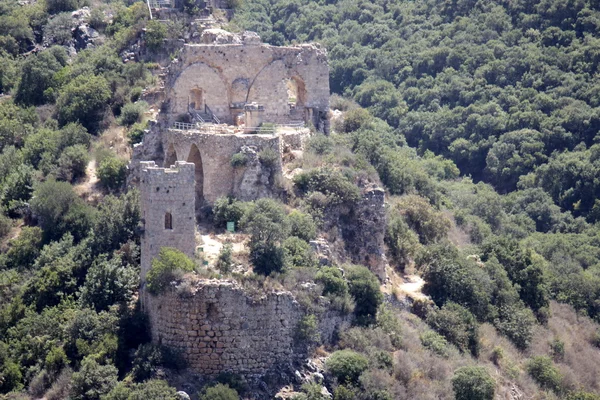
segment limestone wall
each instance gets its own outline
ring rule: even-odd
[[[193,284],[189,292],[183,295],[173,291],[157,297],[149,296],[149,310],[153,340],[158,343],[180,350],[187,361],[189,367],[193,372],[205,375],[215,375],[221,372],[233,372],[249,376],[260,376],[278,364],[291,362],[294,358],[302,355],[303,351],[297,351],[294,339],[297,325],[303,314],[298,304],[289,292],[268,293],[258,300],[251,298],[236,284],[230,281],[202,280]]]
[[[305,118],[305,110],[311,108],[315,110],[314,117],[319,118],[318,112],[326,113],[329,106],[329,70],[326,50],[319,45],[313,44],[285,47],[276,47],[251,41],[227,44],[218,43],[186,45],[177,61],[171,65],[167,85],[170,89],[168,93],[170,113],[174,115],[186,113],[190,98],[190,91],[194,89],[202,90],[202,104],[208,104],[214,113],[225,122],[233,123],[229,108],[230,104],[244,102],[256,102],[265,106],[265,121],[282,121],[281,117],[296,113],[296,119]],[[291,113],[288,104],[288,81],[297,88],[297,111]]]
[[[255,148],[257,152],[269,148],[279,155],[273,168],[276,172],[281,170],[281,156],[282,142],[280,137],[275,135],[221,134],[198,131],[167,130],[163,135],[163,147],[165,151],[165,166],[177,160],[197,161],[190,158],[196,147],[201,155],[201,169],[202,177],[196,176],[196,185],[202,185],[201,189],[203,200],[211,205],[218,197],[235,194],[246,200],[253,200],[252,196],[246,196],[238,191],[243,179],[243,172],[237,171],[231,166],[231,157],[245,146]],[[250,184],[266,186],[258,178]],[[267,196],[268,187],[255,192]],[[197,170],[197,176],[201,171]]]
[[[146,274],[150,268],[152,259],[156,257],[162,247],[173,247],[180,250],[192,258],[195,251],[195,199],[194,164],[183,162],[178,162],[171,168],[158,168],[154,162],[141,162],[140,196],[143,226],[144,231],[141,240],[141,272],[142,288]],[[166,214],[170,214],[170,226],[166,226]]]

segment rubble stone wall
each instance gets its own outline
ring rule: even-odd
[[[222,372],[233,372],[248,376],[261,376],[277,364],[288,363],[303,353],[295,349],[295,339],[296,327],[303,314],[298,304],[289,292],[269,293],[257,300],[250,297],[234,282],[218,280],[204,280],[193,283],[189,292],[182,294],[174,290],[157,297],[149,296],[149,308],[153,341],[180,350],[193,372],[205,375],[215,375]]]

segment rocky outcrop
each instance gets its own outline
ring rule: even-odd
[[[330,232],[327,238],[332,256],[336,262],[350,262],[366,266],[379,277],[380,281],[385,281],[387,277],[386,271],[387,261],[384,251],[384,239],[386,226],[385,193],[383,189],[375,185],[371,185],[363,188],[361,199],[351,206],[339,206],[326,209],[326,214],[324,230]]]

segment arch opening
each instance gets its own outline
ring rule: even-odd
[[[287,99],[289,110],[291,115],[304,113],[303,112],[305,106],[306,94],[306,90],[304,82],[301,78],[297,76],[293,76],[293,77],[285,79],[285,85],[287,93]]]
[[[204,106],[204,91],[199,88],[195,88],[190,90],[189,94],[189,98],[188,102],[190,107],[195,110],[202,110]]]
[[[195,144],[191,147],[187,162],[194,163],[195,167],[195,173],[196,195],[196,206],[197,210],[204,202],[203,190],[203,186],[204,180],[202,158],[198,148]]]

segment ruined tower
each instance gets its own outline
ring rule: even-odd
[[[146,275],[151,266],[151,262],[158,254],[162,247],[172,247],[181,251],[190,257],[194,257],[195,247],[195,167],[193,163],[178,161],[169,168],[159,168],[153,161],[141,162],[140,194],[143,226],[144,231],[141,240],[141,280],[143,289]]]

